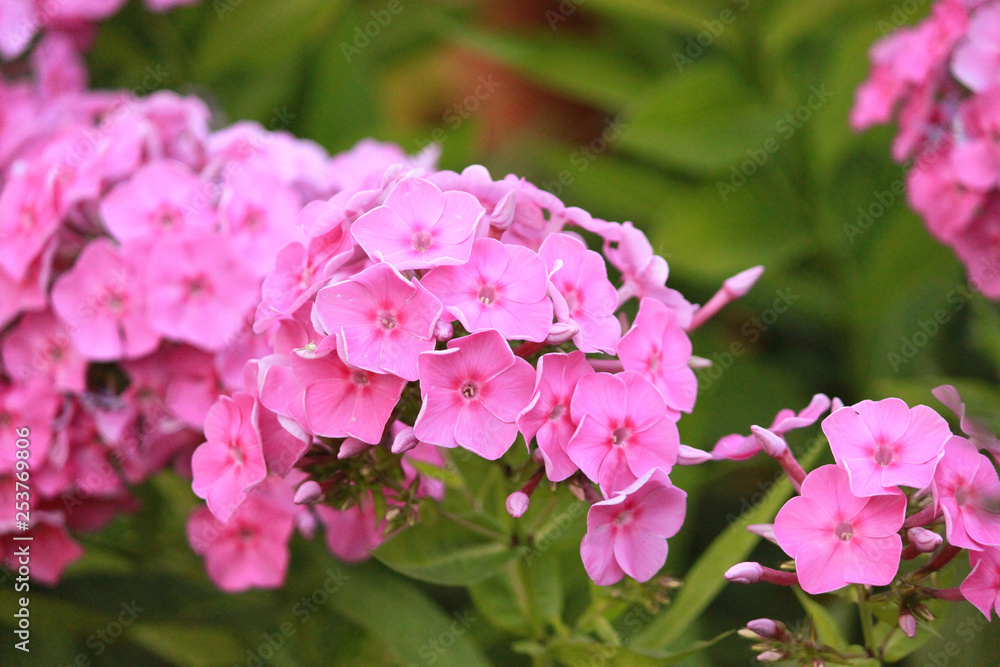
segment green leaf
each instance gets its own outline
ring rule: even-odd
[[[708,648],[733,633],[729,631],[708,640],[695,642],[683,650],[670,652],[661,650],[634,648],[597,642],[590,638],[580,637],[555,639],[547,645],[547,654],[570,667],[589,667],[595,664],[604,664],[613,667],[663,667],[676,664]]]
[[[374,552],[375,557],[391,568],[405,575],[424,581],[446,585],[468,585],[487,578],[520,554],[521,550],[513,548],[509,540],[503,542],[501,534],[480,518],[462,519],[462,523],[440,516],[435,518],[422,516],[422,522],[404,530]]]
[[[706,29],[703,22],[715,16],[710,17],[703,3],[695,0],[589,0],[586,7],[608,14],[643,22],[654,21],[670,27],[679,28],[695,32]]]
[[[713,542],[685,576],[684,585],[665,613],[655,618],[637,635],[628,644],[635,648],[653,648],[667,646],[682,637],[727,583],[723,576],[729,568],[747,557],[761,538],[745,529],[747,525],[772,521],[775,514],[791,495],[793,490],[788,478],[782,477],[756,506],[746,511],[721,534]],[[825,442],[819,442],[800,461],[807,470],[819,453]]]
[[[415,586],[370,564],[350,568],[347,578],[336,592],[330,596],[331,604],[343,615],[382,641],[392,652],[400,665],[432,662],[439,667],[486,667],[490,664],[480,650],[469,638],[470,628],[480,621],[477,615],[469,610],[460,610],[449,616],[445,614]]]
[[[530,635],[539,630],[541,626],[540,622],[559,618],[562,612],[563,591],[557,562],[553,554],[533,560],[530,566],[522,559],[507,563],[504,569],[490,577],[469,587],[469,592],[476,606],[492,625],[516,634]],[[539,627],[531,627],[533,620]]]
[[[153,624],[142,622],[129,629],[128,636],[129,640],[143,647],[158,656],[178,667],[213,667],[217,665],[230,665],[241,660],[242,650],[239,644],[228,634],[220,629],[210,627],[168,624]]]
[[[803,608],[809,615],[821,641],[828,646],[841,650],[846,649],[849,644],[842,634],[836,620],[824,606],[797,587],[793,587],[793,591]]]

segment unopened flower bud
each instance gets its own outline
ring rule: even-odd
[[[845,407],[844,403],[837,397],[833,397],[831,401],[831,414],[836,411]]]
[[[440,342],[445,342],[451,339],[454,334],[454,329],[451,323],[439,319],[434,326],[434,338]]]
[[[508,496],[506,500],[506,508],[509,514],[515,518],[520,518],[527,510],[529,506],[530,500],[528,495],[520,491],[515,491]]]
[[[713,363],[710,359],[705,358],[694,355],[692,355],[688,362],[688,366],[693,369],[701,369],[708,368],[712,367]]]
[[[743,271],[725,280],[723,284],[724,289],[731,299],[736,299],[740,298],[749,292],[764,272],[764,266],[759,265]]]
[[[909,541],[920,551],[926,553],[932,552],[938,548],[942,543],[943,539],[941,535],[933,531],[920,527],[913,527],[908,530],[907,535]]]
[[[906,610],[899,615],[898,622],[898,626],[906,636],[912,639],[916,634],[917,625],[916,618]]]
[[[503,231],[508,229],[513,221],[516,205],[516,190],[511,190],[498,202],[492,211],[487,217],[490,227],[496,230]]]
[[[786,659],[787,656],[782,652],[772,650],[768,650],[761,653],[757,656],[757,659],[762,662],[778,662]]]
[[[746,529],[753,534],[755,534],[773,543],[776,543],[776,538],[774,532],[774,523],[763,523],[761,524],[750,524],[746,526]]]
[[[753,562],[743,562],[733,566],[724,574],[724,578],[728,581],[735,583],[748,584],[758,583],[762,579],[763,573],[763,568],[759,563]]]
[[[415,447],[419,442],[412,427],[407,426],[400,429],[394,439],[391,449],[392,453],[397,454],[401,454]]]
[[[677,465],[697,465],[712,460],[712,454],[703,450],[681,444],[679,450],[677,461]]]
[[[747,623],[746,627],[761,637],[770,638],[777,638],[784,633],[783,625],[771,619],[762,618],[753,620]]]
[[[569,323],[557,322],[551,325],[549,332],[544,342],[549,345],[559,345],[568,341],[580,333],[580,328],[575,324]]]
[[[341,444],[338,453],[338,459],[344,459],[358,454],[368,450],[372,446],[354,437],[347,437]]]
[[[784,439],[767,429],[755,425],[751,427],[751,432],[760,444],[764,452],[769,456],[776,459],[780,459],[788,450],[788,446]]]
[[[322,500],[324,494],[320,485],[315,480],[307,480],[300,485],[296,491],[294,498],[294,503],[299,505],[316,503]]]

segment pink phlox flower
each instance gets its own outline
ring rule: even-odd
[[[32,538],[31,581],[37,581],[49,586],[54,586],[59,582],[66,567],[84,556],[84,550],[80,544],[72,538],[65,526],[65,519],[61,513],[54,511],[35,511],[31,512],[32,522],[30,533]],[[15,571],[22,566],[20,548],[24,543],[9,539],[0,539],[0,559],[11,571]]]
[[[336,155],[328,161],[327,178],[337,191],[352,191],[369,190],[379,187],[382,175],[388,167],[397,164],[411,163],[411,158],[396,144],[377,141],[373,139],[363,139],[350,149]]]
[[[580,380],[595,373],[583,352],[577,350],[568,354],[554,353],[541,356],[538,363],[536,380],[532,400],[518,418],[518,426],[528,445],[534,437],[542,454],[548,480],[562,481],[574,473],[578,468],[565,451],[578,425],[571,414],[571,403],[574,392]]]
[[[860,498],[852,494],[847,472],[836,465],[825,465],[811,472],[802,484],[802,495],[790,499],[777,514],[774,524],[774,532],[778,545],[795,560],[799,583],[806,592],[814,595],[835,590],[852,583],[880,586],[889,584],[898,572],[903,540],[898,534],[905,518],[907,498],[901,493]]]
[[[571,417],[580,424],[565,449],[569,457],[589,479],[599,483],[605,497],[626,487],[653,468],[659,468],[668,473],[676,462],[680,442],[676,424],[668,415],[663,397],[652,383],[634,371],[626,371],[617,375],[598,373],[580,378],[571,402]]]
[[[203,424],[211,407],[220,396],[221,388],[219,379],[213,364],[213,355],[197,348],[187,345],[180,345],[169,350],[163,361],[169,364],[170,371],[166,394],[166,403],[171,412],[192,427],[200,429]]]
[[[231,337],[223,348],[215,353],[213,357],[213,364],[220,387],[227,392],[237,391],[244,388],[244,368],[247,362],[265,357],[273,351],[273,336],[254,333],[250,321],[246,320],[242,329]]]
[[[49,310],[41,312],[25,314],[14,328],[7,333],[0,344],[0,351],[6,371],[18,382],[27,382],[33,376],[40,375],[50,381],[56,390],[83,394],[86,388],[86,375],[87,361],[73,348],[67,327]]]
[[[421,281],[424,287],[442,301],[448,311],[470,332],[496,331],[509,340],[545,341],[552,323],[553,305],[547,294],[547,282],[545,265],[535,252],[521,246],[507,245],[489,237],[475,240],[469,261],[461,266],[440,267],[429,272]]]
[[[16,280],[0,267],[0,328],[4,328],[22,313],[27,312],[44,310],[49,304],[48,290],[54,257],[57,244],[53,241],[29,267],[24,280]]]
[[[462,447],[490,460],[499,459],[513,443],[518,431],[516,421],[519,414],[530,401],[535,380],[535,372],[529,363],[515,356],[498,331],[488,330],[449,341],[447,350],[422,353],[418,359],[422,405],[414,426],[414,433],[420,441],[443,447]]]
[[[154,247],[146,269],[147,306],[149,322],[164,336],[189,343],[210,351],[221,350],[240,332],[259,295],[259,282],[255,273],[235,250],[225,242],[222,235],[209,233],[162,241]]]
[[[0,12],[0,56],[6,59],[15,59],[27,48],[40,24],[36,11],[35,0],[8,0]]]
[[[417,281],[410,282],[389,264],[378,264],[365,270],[348,280],[327,286],[318,292],[315,305],[316,315],[325,332],[336,337],[340,356],[349,364],[374,372],[391,373],[412,381],[418,379],[417,356],[435,348],[434,326],[443,309],[442,303]]]
[[[377,520],[374,505],[369,496],[359,504],[344,510],[338,510],[325,505],[316,505],[315,510],[320,522],[324,524],[326,544],[333,555],[342,561],[349,563],[361,562],[368,559],[372,551],[382,543],[384,526]]]
[[[907,176],[909,202],[925,220],[929,231],[942,242],[950,243],[968,228],[986,200],[986,192],[982,189],[970,189],[960,181],[953,149],[943,147],[931,158],[917,163]],[[967,172],[972,168],[967,166],[962,168]]]
[[[972,570],[960,586],[960,590],[965,599],[982,612],[989,622],[994,608],[1000,616],[1000,549],[993,547],[987,547],[981,551],[969,550],[969,559]]]
[[[944,514],[947,540],[952,545],[972,550],[981,550],[987,546],[1000,546],[1000,481],[996,470],[989,458],[982,454],[966,439],[959,436],[951,436],[946,443],[944,453],[935,472],[932,488],[935,503]]]
[[[54,172],[42,166],[23,160],[14,163],[10,168],[0,193],[0,269],[6,272],[14,281],[19,282],[24,279],[32,262],[41,255],[46,246],[58,229],[63,211],[57,210],[55,193]]]
[[[160,239],[164,236],[211,230],[217,221],[214,204],[206,193],[211,191],[211,186],[199,178],[184,164],[171,160],[160,160],[144,165],[128,180],[115,187],[101,202],[101,217],[110,234],[121,243]]]
[[[196,495],[206,500],[209,508],[220,521],[227,521],[244,500],[251,489],[264,480],[267,475],[260,434],[254,426],[252,416],[255,400],[250,394],[238,393],[231,397],[223,396],[212,406],[205,421],[205,433],[206,441],[195,450],[192,460],[193,481],[192,487]]]
[[[682,412],[691,413],[697,397],[697,378],[688,363],[691,359],[692,347],[690,340],[680,324],[678,313],[657,300],[647,297],[641,300],[638,313],[632,327],[622,338],[618,348],[618,355],[626,370],[638,372],[653,383],[663,396],[672,418],[677,420]]]
[[[850,123],[855,130],[862,130],[877,124],[884,124],[889,122],[898,103],[906,93],[912,83],[902,76],[898,69],[897,63],[902,62],[913,38],[913,29],[901,28],[874,44],[869,51],[869,56],[872,62],[872,68],[868,78],[856,91],[854,105],[850,113]]]
[[[145,152],[149,159],[156,160],[167,158],[173,159],[193,167],[204,163],[205,145],[209,135],[209,124],[211,113],[206,103],[195,96],[182,96],[171,91],[161,90],[137,100],[133,98],[131,108],[149,129],[145,133]]]
[[[100,238],[88,243],[72,268],[56,280],[52,293],[53,309],[66,326],[75,349],[85,358],[96,361],[109,361],[143,356],[156,348],[161,337],[151,325],[146,313],[147,297],[132,260],[108,239]]]
[[[588,249],[582,241],[568,234],[556,233],[549,236],[542,244],[538,252],[547,269],[551,286],[550,294],[553,300],[557,321],[572,323],[579,327],[580,333],[572,338],[577,348],[585,352],[600,352],[614,354],[621,336],[621,325],[614,313],[617,307],[617,292],[607,277],[606,265],[601,255]]]
[[[861,497],[883,494],[898,486],[924,489],[929,485],[947,440],[951,435],[947,422],[931,408],[921,405],[910,408],[899,398],[888,398],[877,402],[867,400],[841,409],[824,419],[822,428],[830,443],[836,462],[848,472],[853,493]]]
[[[287,475],[312,443],[312,438],[298,421],[286,414],[280,414],[269,409],[263,402],[261,395],[261,367],[265,365],[265,360],[253,360],[246,363],[244,376],[245,390],[256,398],[252,416],[253,422],[261,437],[263,455],[269,471],[280,476]],[[293,395],[287,395],[285,405],[296,396],[301,396],[301,390],[297,390]],[[290,367],[287,374],[291,376]]]
[[[932,390],[932,394],[943,404],[956,415],[960,422],[960,428],[970,441],[977,449],[989,451],[995,459],[1000,460],[1000,440],[985,420],[966,416],[965,405],[956,389],[950,385],[942,385]]]
[[[198,508],[189,516],[186,533],[193,550],[204,557],[208,576],[216,586],[227,592],[239,592],[254,588],[278,588],[284,581],[290,559],[288,543],[294,531],[297,508],[292,501],[292,491],[285,481],[276,477],[269,477],[252,491],[227,521],[222,522],[205,507]]]
[[[473,233],[484,211],[474,196],[464,192],[451,191],[444,193],[430,182],[417,178],[404,178],[395,185],[383,204],[366,213],[356,220],[351,229],[353,236],[371,258],[392,264],[398,270],[428,268],[436,266],[462,264],[468,261],[472,246]]]
[[[0,424],[3,428],[0,432],[0,472],[14,473],[16,464],[18,448],[16,444],[19,438],[18,430],[25,427],[30,428],[31,466],[40,467],[45,460],[53,432],[53,422],[60,407],[61,402],[51,386],[41,378],[35,378],[26,383],[19,382],[12,384],[0,383]]]
[[[655,467],[610,499],[596,503],[589,510],[587,520],[588,531],[581,544],[581,556],[587,573],[596,584],[604,586],[618,583],[626,574],[641,583],[650,580],[665,564],[668,553],[667,539],[676,535],[684,522],[686,511],[686,492],[672,485],[667,473]]]
[[[829,398],[823,394],[815,394],[811,400],[809,405],[797,414],[792,409],[783,409],[778,412],[768,430],[780,436],[792,430],[808,427],[817,421],[822,414],[832,405]],[[712,451],[712,457],[716,460],[725,460],[741,461],[751,458],[761,450],[760,442],[754,435],[746,436],[738,434],[731,434],[719,439]]]
[[[296,380],[303,389],[301,404],[306,421],[302,425],[313,434],[336,438],[352,436],[370,444],[378,444],[382,439],[386,424],[406,384],[406,380],[393,375],[377,373],[351,366],[343,362],[334,350],[321,356],[307,360],[297,353],[291,356],[291,367]]]
[[[951,70],[956,78],[975,92],[981,92],[989,87],[1000,83],[1000,6],[994,4],[977,10],[973,15],[966,34],[955,50],[951,62]]]

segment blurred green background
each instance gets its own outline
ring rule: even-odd
[[[94,87],[139,87],[151,67],[163,76],[162,87],[202,96],[216,110],[218,127],[246,118],[314,140],[335,154],[369,135],[415,152],[433,140],[440,144],[445,169],[483,163],[496,177],[515,172],[602,218],[635,221],[671,265],[670,285],[703,304],[727,276],[759,263],[768,269],[752,293],[694,334],[695,354],[714,360],[714,369],[700,371],[701,390],[695,413],[680,422],[683,443],[708,450],[723,435],[766,424],[783,407],[802,409],[816,391],[850,402],[893,395],[939,408],[929,389],[946,381],[957,385],[976,412],[993,417],[1000,355],[1000,316],[995,305],[967,291],[964,273],[949,251],[933,241],[900,195],[904,169],[889,158],[890,127],[857,136],[846,124],[855,89],[868,72],[867,48],[902,18],[913,24],[928,12],[925,1],[900,5],[870,0],[472,0],[339,2],[335,0],[206,0],[198,6],[152,16],[136,1],[102,27],[89,59]],[[415,584],[374,561],[354,568],[336,564],[321,542],[295,539],[288,585],[283,590],[227,596],[215,591],[183,539],[183,522],[194,499],[184,481],[165,474],[139,491],[144,510],[83,541],[89,553],[55,590],[32,590],[32,651],[29,661],[1,646],[2,664],[234,666],[358,665],[531,664],[510,646],[524,622],[514,609],[478,609],[463,588]],[[713,538],[776,475],[772,461],[756,460],[679,470],[673,478],[690,493],[689,521],[671,546],[665,573],[680,578]],[[763,615],[795,623],[805,615],[790,592],[763,586],[726,588],[678,643],[707,638]],[[994,666],[1000,653],[1000,629],[968,624],[978,611],[956,604],[939,630],[906,664]],[[571,621],[591,594],[581,582],[580,514],[535,571],[542,602]],[[731,636],[685,665],[757,665],[745,641]],[[102,640],[132,601],[144,611],[111,642]],[[14,600],[7,584],[0,588],[0,628],[8,635]],[[782,559],[776,547],[764,544],[753,555],[772,564]],[[338,590],[316,605],[325,582]],[[931,326],[939,310],[947,323]]]

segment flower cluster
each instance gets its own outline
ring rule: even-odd
[[[189,476],[191,453],[219,418],[210,408],[217,398],[243,388],[243,363],[264,353],[271,341],[251,329],[263,278],[273,266],[279,248],[302,235],[293,223],[306,201],[333,194],[366,173],[407,159],[399,148],[367,143],[333,160],[318,146],[247,122],[210,132],[208,108],[199,100],[162,92],[141,99],[125,93],[85,90],[86,73],[79,56],[58,33],[48,33],[31,54],[32,76],[0,79],[0,496],[4,500],[0,534],[16,533],[15,507],[24,504],[35,543],[42,542],[31,570],[40,581],[55,582],[66,564],[83,554],[66,530],[98,530],[117,514],[138,507],[128,488],[169,465]],[[17,431],[30,429],[30,458],[17,459]],[[0,554],[11,565],[17,561],[9,552]]]
[[[917,618],[928,618],[924,602],[930,599],[968,600],[988,616],[1000,603],[1000,481],[994,462],[1000,455],[1000,442],[980,423],[966,418],[960,397],[950,385],[936,388],[933,394],[958,415],[967,438],[952,433],[945,419],[926,405],[910,407],[900,399],[866,400],[846,408],[838,403],[821,424],[836,463],[819,467],[807,474],[795,460],[782,436],[773,429],[752,428],[760,448],[779,461],[799,493],[782,507],[772,524],[757,525],[750,528],[778,545],[794,562],[794,568],[772,569],[756,563],[739,563],[725,574],[728,580],[744,583],[763,581],[785,585],[797,584],[810,595],[831,592],[852,584],[892,587],[880,595],[898,605],[901,630],[913,637]],[[958,589],[941,589],[926,581],[963,550],[967,550],[973,571]],[[745,458],[744,452],[723,441],[717,451],[735,453],[732,458]],[[901,566],[928,553],[920,567]],[[822,411],[808,410],[813,422]]]
[[[966,266],[971,282],[989,298],[1000,298],[1000,105],[1000,2],[979,0],[938,0],[930,17],[914,28],[897,30],[876,44],[871,51],[873,66],[869,79],[859,88],[850,121],[857,130],[898,119],[899,129],[892,151],[897,161],[912,160],[907,180],[909,201],[938,240],[951,247]]]
[[[298,501],[316,505],[319,522],[337,524],[334,552],[345,559],[363,557],[384,535],[414,519],[413,502],[432,490],[406,467],[410,456],[441,464],[441,448],[461,448],[487,460],[500,459],[518,439],[537,446],[538,474],[507,502],[512,515],[522,515],[539,480],[597,483],[604,500],[591,485],[590,531],[581,549],[587,570],[598,583],[612,583],[626,574],[646,581],[665,563],[667,542],[683,521],[685,497],[666,477],[682,452],[676,422],[694,407],[697,390],[688,331],[750,288],[762,271],[759,266],[729,280],[715,298],[700,310],[665,285],[668,266],[633,225],[601,221],[512,175],[495,181],[483,166],[471,166],[459,174],[413,163],[393,165],[304,208],[297,223],[303,238],[284,245],[264,283],[254,328],[273,343],[270,353],[246,365],[244,390],[218,400],[209,413],[205,440],[192,459],[194,491],[206,501],[219,537],[195,548],[236,554],[231,539],[287,542],[288,531],[270,531],[271,517],[253,514],[259,488],[270,489],[273,479],[298,475]],[[286,559],[271,559],[272,577],[244,578],[244,586],[280,581]],[[229,527],[233,521],[253,521],[260,529],[240,539]],[[608,263],[618,276],[617,286],[608,276]],[[244,569],[230,562],[230,577]],[[638,311],[630,325],[625,312]]]

